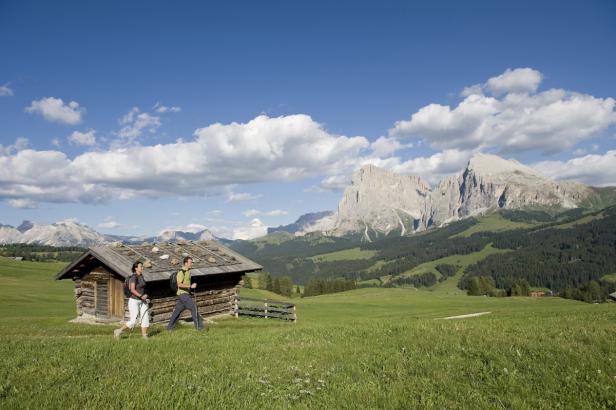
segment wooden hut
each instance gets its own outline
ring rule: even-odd
[[[193,258],[193,266],[191,270],[192,281],[197,284],[196,299],[200,314],[204,317],[229,314],[233,314],[238,290],[242,283],[242,277],[245,273],[261,270],[261,266],[218,243],[213,241],[179,241],[175,243],[146,244],[138,245],[125,245],[118,242],[111,245],[90,247],[86,252],[56,275],[57,280],[72,279],[76,285],[74,290],[77,312],[77,321],[88,322],[116,322],[128,317],[127,302],[123,290],[124,281],[131,273],[132,264],[139,259],[144,263],[144,277],[147,283],[146,290],[152,301],[151,322],[164,322],[169,320],[176,303],[176,295],[169,287],[169,277],[180,269],[185,255]],[[181,317],[190,317],[190,313],[186,310]]]

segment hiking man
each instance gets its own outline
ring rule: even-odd
[[[167,328],[168,331],[172,331],[180,315],[185,309],[189,309],[191,311],[192,319],[196,329],[199,331],[203,330],[203,325],[199,316],[195,302],[190,296],[190,291],[196,289],[197,285],[196,283],[191,283],[191,276],[190,272],[193,262],[192,257],[186,256],[183,261],[183,266],[181,270],[177,272],[177,293],[178,299]]]
[[[136,261],[131,268],[132,274],[128,281],[130,296],[128,302],[129,315],[130,319],[121,328],[114,330],[114,339],[120,339],[122,332],[128,329],[133,329],[137,322],[137,318],[140,318],[142,337],[148,340],[149,314],[149,303],[148,296],[145,292],[146,282],[143,276],[144,267],[142,261]]]

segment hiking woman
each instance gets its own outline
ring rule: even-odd
[[[133,273],[129,279],[129,283],[130,297],[128,301],[128,305],[130,318],[128,322],[124,324],[121,328],[114,330],[114,338],[119,339],[124,330],[131,329],[136,325],[138,316],[140,320],[142,336],[144,339],[148,339],[149,315],[149,303],[148,296],[145,292],[146,282],[143,276],[144,267],[142,261],[137,261],[133,264],[131,269]]]

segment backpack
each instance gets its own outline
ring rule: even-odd
[[[126,298],[130,298],[132,295],[131,291],[130,290],[130,284],[129,284],[132,277],[136,276],[135,274],[131,274],[129,277],[125,278],[123,289],[124,295]]]
[[[177,292],[178,288],[177,279],[177,275],[179,272],[180,271],[171,274],[169,279],[170,281],[170,287],[173,292]]]

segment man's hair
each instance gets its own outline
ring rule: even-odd
[[[139,260],[138,260],[134,262],[132,266],[131,271],[134,273],[136,273],[136,269],[140,264],[143,265],[143,262]]]
[[[184,265],[190,260],[192,261],[193,260],[192,257],[188,256],[187,256],[183,259],[183,263]]]

